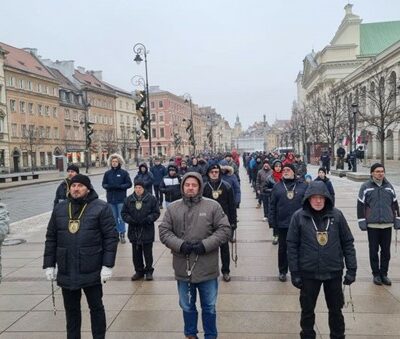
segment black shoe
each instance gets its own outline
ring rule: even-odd
[[[131,281],[141,280],[144,276],[144,274],[142,273],[137,273],[137,272],[131,277]]]
[[[228,274],[230,273],[223,273],[223,279],[225,282],[229,282],[231,279],[230,275]]]
[[[286,274],[282,273],[280,273],[279,276],[279,281],[284,282],[288,281],[287,280]]]
[[[163,206],[161,205],[160,204],[159,209],[163,209]]]
[[[382,280],[380,276],[374,276],[373,281],[374,284],[377,285],[382,285]]]
[[[386,276],[382,276],[381,279],[381,281],[384,285],[391,286],[392,284],[391,280]]]
[[[125,233],[120,233],[120,240],[121,244],[125,244],[126,242],[125,237]]]
[[[152,272],[149,272],[145,274],[145,279],[146,281],[150,281],[153,280],[153,276]]]

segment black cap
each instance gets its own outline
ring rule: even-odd
[[[145,188],[144,183],[144,182],[140,180],[136,180],[134,183],[134,186],[140,186],[144,188]]]
[[[79,167],[75,166],[77,165],[72,164],[68,165],[67,170],[68,171],[74,171],[79,174]]]
[[[296,172],[296,170],[294,165],[290,163],[289,163],[282,165],[282,170],[285,168],[290,168],[295,174]]]
[[[78,183],[82,184],[88,188],[88,189],[92,189],[92,187],[90,179],[88,176],[82,174],[78,174],[73,177],[72,177],[70,181],[71,185],[74,183]]]
[[[383,164],[379,163],[375,163],[371,166],[370,171],[370,173],[374,172],[376,169],[381,167],[382,168],[385,170],[385,168]]]

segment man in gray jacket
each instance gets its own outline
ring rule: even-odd
[[[162,222],[159,226],[160,239],[163,244],[170,248],[173,255],[173,266],[179,294],[179,303],[183,311],[184,325],[184,333],[187,338],[197,338],[197,325],[198,313],[196,307],[196,293],[198,289],[202,308],[202,319],[205,339],[217,338],[216,315],[216,303],[218,287],[217,278],[219,274],[218,253],[220,245],[228,241],[231,234],[230,224],[219,203],[211,199],[202,197],[203,183],[201,174],[189,171],[183,178],[181,183],[182,199],[175,201],[168,206]]]

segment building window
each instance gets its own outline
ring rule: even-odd
[[[21,124],[21,136],[23,137],[27,137],[28,133],[27,132],[27,127],[24,123],[22,126]]]
[[[152,128],[152,138],[157,138],[156,133],[156,129],[154,128]]]
[[[160,138],[164,138],[164,128],[160,128]]]
[[[156,120],[156,116],[157,115],[153,114],[151,116],[151,121],[155,122]]]
[[[69,109],[65,109],[65,120],[70,120],[70,113]]]
[[[50,139],[50,135],[51,127],[48,126],[47,125],[46,130],[45,134],[46,132],[45,137],[48,139]]]
[[[38,113],[39,115],[43,115],[43,106],[40,104],[38,104]]]
[[[29,114],[33,114],[33,103],[28,103],[28,112]]]
[[[12,125],[11,123],[11,136],[13,137],[17,137],[17,124],[13,123]]]
[[[48,86],[45,86],[45,94],[49,94],[49,90]]]
[[[42,89],[42,88],[41,84],[37,84],[37,92],[40,93],[41,93]]]
[[[24,81],[25,80],[21,79],[19,81],[19,88],[22,89],[24,88]]]
[[[58,89],[57,88],[53,88],[53,96],[58,96]]]
[[[120,100],[119,103],[119,108],[122,109],[122,100]]]
[[[53,135],[54,139],[59,139],[59,132],[58,127],[54,127],[53,130]]]
[[[53,157],[51,152],[47,152],[47,155],[48,165],[53,165]]]
[[[163,108],[163,101],[159,101],[159,108]]]
[[[20,101],[20,113],[25,113],[25,102],[24,101]]]
[[[74,110],[73,113],[73,119],[74,121],[78,121],[78,111]]]
[[[14,77],[9,77],[8,80],[8,86],[9,86],[13,87],[14,85]]]
[[[151,103],[151,107],[152,109],[155,108],[155,104],[153,100]]]
[[[12,112],[16,112],[16,101],[12,99],[10,101],[10,111]]]
[[[159,122],[163,122],[164,120],[163,121],[163,116],[161,113],[159,116]]]
[[[50,110],[49,106],[45,106],[45,116],[49,116],[50,114]]]
[[[2,116],[0,116],[0,133],[4,133],[5,132],[4,127],[4,117]]]
[[[57,118],[58,114],[57,109],[57,107],[53,107],[53,117],[56,118]]]
[[[28,80],[27,85],[28,90],[32,91],[32,83],[33,82],[29,81]]]
[[[129,104],[130,103],[126,102],[126,110],[129,110]]]

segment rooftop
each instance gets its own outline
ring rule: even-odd
[[[393,21],[389,22],[383,22],[360,24],[360,56],[369,56],[378,54],[387,48],[400,40],[400,21]]]

